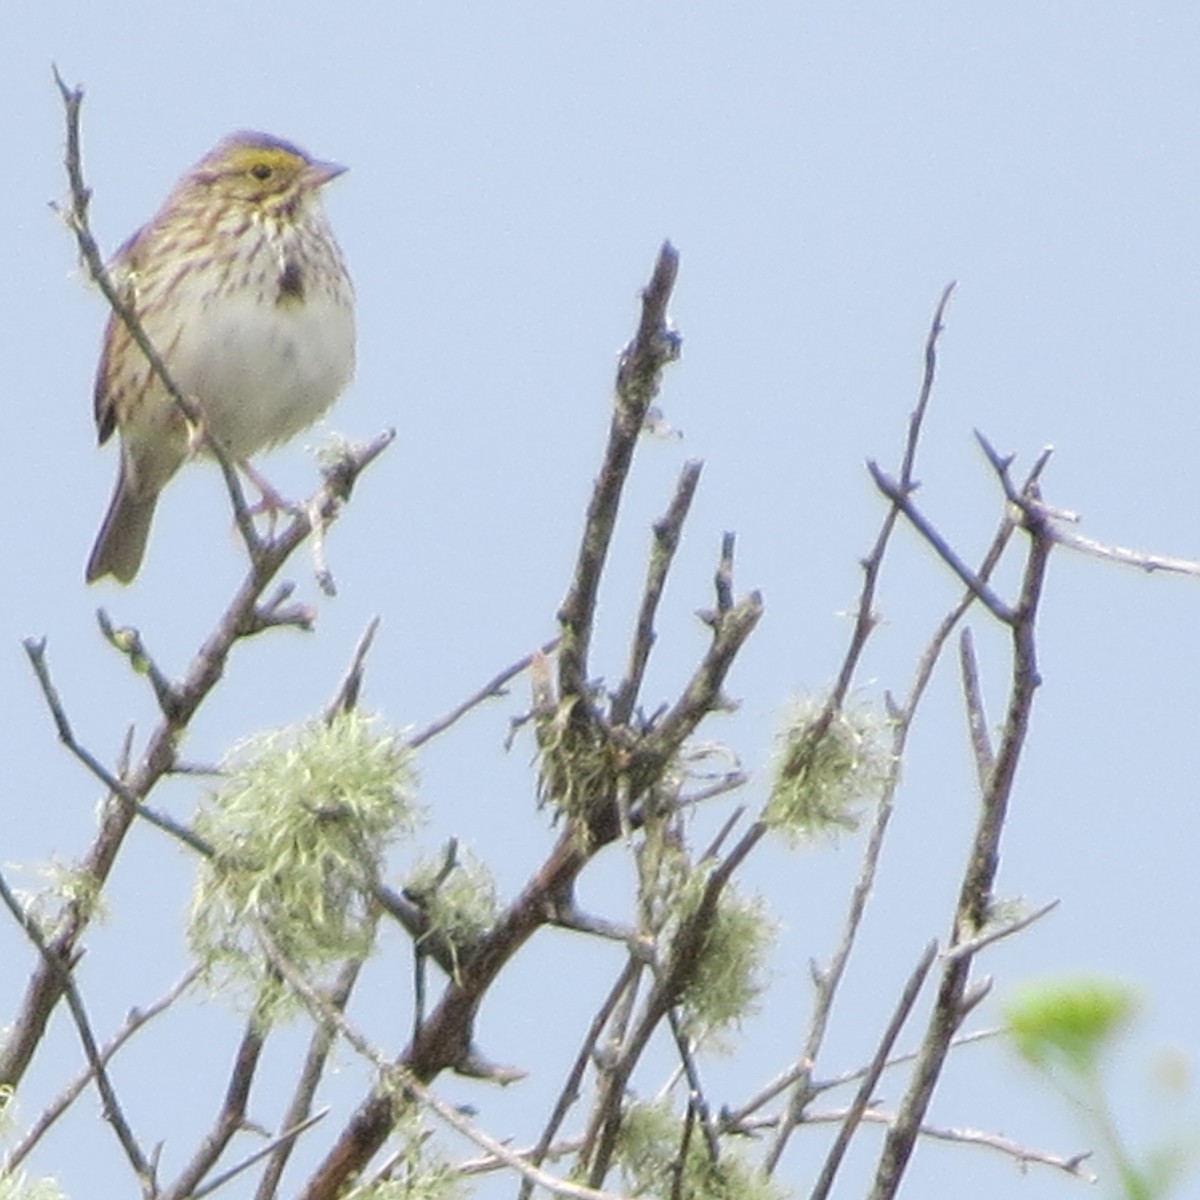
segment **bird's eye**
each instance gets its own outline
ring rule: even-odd
[[[270,165],[263,163],[259,163],[251,168],[251,174],[260,181],[264,181],[270,178],[273,172]]]

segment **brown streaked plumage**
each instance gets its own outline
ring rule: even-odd
[[[112,273],[179,390],[198,405],[206,429],[238,463],[316,422],[349,382],[354,370],[354,296],[341,254],[321,207],[319,190],[344,169],[312,159],[293,144],[259,133],[233,133],[180,179],[157,215],[116,253]],[[129,583],[140,567],[158,494],[189,455],[188,425],[115,313],[107,325],[95,386],[95,417],[101,443],[120,432],[121,456],[116,490],[85,570],[88,582],[110,575]]]

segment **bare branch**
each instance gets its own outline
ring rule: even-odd
[[[926,976],[935,959],[937,948],[936,942],[930,942],[907,982],[887,1027],[826,1159],[811,1195],[811,1200],[825,1200],[829,1193],[850,1141],[869,1106],[876,1086],[886,1066],[893,1046],[915,1003]]]
[[[352,711],[357,707],[365,671],[366,657],[372,646],[380,624],[380,618],[376,615],[369,622],[356,648],[350,665],[340,685],[337,693],[326,709],[324,715],[326,722],[330,722],[338,715],[343,715]]]
[[[682,528],[690,508],[702,469],[702,463],[694,460],[684,464],[671,504],[666,513],[653,526],[654,541],[625,676],[617,690],[613,701],[610,718],[615,726],[627,725],[631,719],[655,637],[654,622],[665,583],[678,546]]]
[[[666,311],[676,280],[679,258],[671,243],[664,243],[642,298],[642,314],[637,333],[622,354],[617,374],[615,402],[607,449],[588,509],[573,581],[558,615],[563,634],[559,655],[559,692],[564,696],[584,696],[587,690],[587,662],[595,611],[596,599],[636,441],[644,426],[648,410],[658,392],[664,368],[680,356],[681,339],[668,323]]]
[[[407,745],[413,749],[418,748],[448,729],[461,718],[484,701],[505,695],[506,685],[514,678],[528,669],[537,657],[552,654],[558,645],[558,639],[552,639],[539,649],[525,656],[497,674],[475,693],[446,714],[434,721],[407,740]]]
[[[960,635],[960,664],[963,683],[964,700],[967,711],[970,737],[974,753],[977,778],[981,792],[985,791],[994,765],[994,754],[989,733],[972,636],[969,628],[964,628]]]
[[[49,1104],[17,1144],[5,1157],[5,1170],[12,1171],[23,1161],[50,1128],[78,1097],[94,1077],[94,1069],[89,1065]],[[121,1028],[99,1051],[99,1060],[106,1065],[121,1048],[137,1031],[172,1005],[191,985],[199,975],[199,968],[194,965],[160,999],[146,1007],[131,1009]]]
[[[1013,615],[1009,609],[988,585],[971,571],[948,543],[913,503],[908,492],[882,471],[875,462],[868,462],[868,469],[879,490],[899,509],[927,543],[976,598],[980,600],[997,619],[1007,624],[1013,623]]]
[[[74,1021],[91,1072],[102,1100],[104,1114],[138,1179],[144,1194],[149,1197],[155,1194],[152,1165],[138,1144],[117,1096],[93,1032],[81,997],[72,974],[73,964],[59,956],[58,950],[45,936],[38,922],[25,910],[0,873],[0,899],[36,948],[47,971],[53,974]]]
[[[252,1013],[248,1019],[235,1055],[223,1104],[211,1130],[202,1140],[191,1160],[184,1168],[175,1182],[162,1193],[163,1200],[186,1200],[194,1195],[197,1187],[219,1159],[234,1136],[243,1128],[247,1101],[263,1048],[269,1026],[264,1023],[261,1013]]]
[[[960,943],[947,951],[943,957],[948,961],[975,955],[984,948],[1024,930],[1057,908],[1060,902],[1057,898],[1024,915],[986,930],[978,936],[968,941]]]
[[[584,1073],[595,1052],[598,1039],[617,1005],[633,984],[641,968],[641,963],[631,955],[593,1019],[536,1146],[526,1156],[532,1165],[539,1166],[546,1160],[559,1130],[569,1110],[577,1100]],[[532,1194],[533,1182],[527,1177],[522,1180],[517,1200],[528,1200]]]
[[[323,1109],[296,1124],[288,1125],[283,1132],[252,1154],[228,1170],[217,1175],[205,1185],[198,1187],[189,1194],[189,1200],[199,1200],[203,1197],[211,1194],[235,1178],[266,1157],[284,1151],[290,1152],[298,1137],[324,1119],[328,1115],[329,1109]]]
[[[318,1021],[311,1037],[307,1054],[290,1103],[282,1123],[285,1131],[266,1148],[270,1159],[255,1192],[255,1200],[273,1200],[298,1135],[324,1116],[328,1110],[311,1115],[311,1106],[336,1036],[336,1029],[327,1021]],[[354,959],[343,964],[328,994],[328,1003],[337,1011],[344,1011],[362,967],[362,959]]]
[[[981,811],[956,910],[952,948],[970,940],[984,930],[991,914],[993,888],[999,861],[999,845],[1017,767],[1026,740],[1036,689],[1040,682],[1036,651],[1036,622],[1052,541],[1033,529],[1019,601],[1012,615],[1013,662],[1008,711],[1000,746],[982,800]],[[967,1011],[965,1005],[972,954],[946,960],[936,1001],[908,1091],[886,1139],[869,1200],[892,1200],[897,1190],[954,1035]]]

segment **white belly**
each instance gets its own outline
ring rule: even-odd
[[[354,370],[354,323],[352,309],[321,290],[313,289],[300,304],[277,304],[252,293],[241,299],[226,294],[200,306],[183,325],[181,335],[169,358],[179,389],[197,400],[205,414],[209,431],[223,442],[235,459],[241,460],[289,438],[319,419],[349,382]]]

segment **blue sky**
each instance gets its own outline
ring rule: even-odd
[[[760,802],[773,729],[792,697],[821,693],[841,659],[863,556],[883,511],[862,463],[895,463],[919,378],[922,343],[940,289],[957,279],[919,471],[922,505],[969,557],[984,547],[1001,509],[972,430],[1028,463],[1050,442],[1047,499],[1083,515],[1082,532],[1105,541],[1200,558],[1200,480],[1197,475],[1200,14],[1190,3],[688,3],[318,4],[93,5],[46,0],[0,11],[0,121],[9,169],[0,196],[10,515],[0,534],[10,582],[0,592],[0,690],[8,784],[0,801],[0,860],[72,860],[90,841],[96,789],[57,747],[19,643],[45,634],[63,697],[92,750],[111,759],[129,722],[150,722],[151,697],[95,633],[95,606],[140,629],[168,670],[183,670],[242,569],[215,471],[187,470],[163,498],[143,575],[131,589],[85,588],[81,573],[117,464],[94,446],[90,393],[104,306],[76,272],[71,241],[48,206],[63,196],[62,117],[49,66],[85,86],[84,145],[96,234],[111,249],[152,213],[177,175],[230,129],[260,127],[350,167],[327,202],[359,291],[359,375],[326,427],[359,438],[394,425],[398,442],[367,476],[328,544],[341,595],[322,601],[299,561],[294,575],[321,612],[314,637],[285,633],[245,645],[187,746],[188,758],[214,760],[238,737],[318,712],[371,615],[383,615],[366,701],[398,726],[425,724],[553,633],[604,432],[612,373],[659,243],[669,236],[683,255],[673,314],[685,343],[662,400],[681,437],[643,444],[602,605],[595,670],[617,676],[648,537],[685,456],[705,459],[705,473],[667,600],[648,695],[671,696],[705,643],[691,612],[705,605],[721,531],[738,531],[738,588],[761,587],[768,613],[729,682],[742,710],[705,733],[732,745],[756,776],[745,799]],[[1121,1070],[1123,1114],[1136,1135],[1160,1129],[1151,1069],[1173,1048],[1195,1062],[1197,778],[1192,758],[1200,699],[1197,581],[1145,576],[1056,554],[1041,629],[1044,682],[1004,846],[1000,892],[1060,910],[983,961],[1000,995],[1024,979],[1067,970],[1121,976],[1143,990],[1147,1012]],[[923,942],[944,933],[975,801],[958,687],[944,670],[916,733],[888,860],[822,1068],[856,1066]],[[533,806],[528,743],[503,754],[507,720],[526,704],[520,688],[423,758],[428,850],[455,832],[489,861],[506,896],[521,886],[551,836]],[[713,1070],[734,1103],[800,1045],[807,958],[827,953],[859,842],[833,845],[763,854],[750,873],[785,927],[772,998],[738,1055]],[[113,882],[110,920],[91,937],[83,977],[103,1029],[161,992],[179,971],[189,863],[160,837],[140,830]],[[481,1031],[489,1054],[531,1069],[531,1081],[502,1095],[454,1080],[442,1086],[494,1132],[527,1138],[587,1015],[529,1018],[540,972],[569,968],[582,990],[612,969],[591,945],[558,934],[531,948],[485,1010]],[[999,1051],[970,1050],[951,1068],[932,1115],[1070,1153],[1084,1141],[1065,1115]],[[858,683],[863,706],[906,688],[914,656],[955,592],[950,577],[907,535],[883,580],[881,628]],[[193,1066],[201,1109],[189,1111],[167,1053],[131,1056],[127,1079],[145,1136],[183,1154],[185,1122],[203,1123],[220,1080],[225,1011],[213,1003],[186,1015],[215,1051]],[[1085,1186],[971,1150],[926,1146],[912,1169],[910,1194],[1058,1200]],[[36,1165],[83,1198],[99,1170],[124,1178],[110,1137],[85,1103],[70,1136],[48,1141]],[[305,491],[320,430],[265,461],[283,490]],[[0,1015],[14,1011],[29,957],[13,929],[1,931]],[[77,1053],[64,1025],[21,1110],[36,1113]],[[976,620],[994,719],[1002,696],[1003,644]],[[800,1136],[783,1177],[801,1190],[824,1141]],[[600,862],[584,897],[602,910],[621,882],[615,863]],[[186,816],[196,792],[176,782],[159,801]],[[390,968],[402,989],[405,958],[394,943]],[[347,1059],[346,1097],[361,1088]]]

